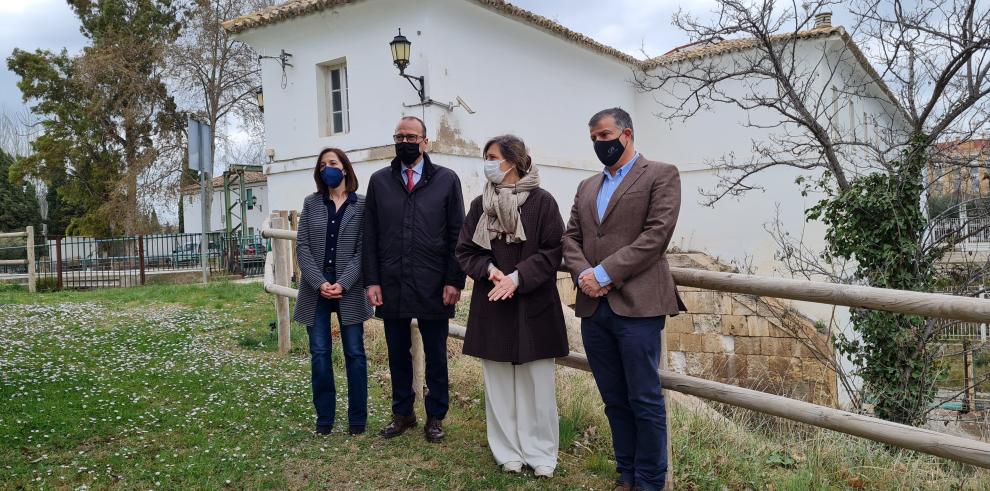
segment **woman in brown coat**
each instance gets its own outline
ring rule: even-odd
[[[556,466],[559,443],[555,385],[554,358],[568,354],[566,330],[556,283],[556,271],[562,260],[561,239],[564,227],[557,204],[551,194],[539,187],[539,174],[520,138],[509,135],[494,138],[485,145],[483,153],[487,182],[482,196],[474,198],[460,234],[455,254],[462,268],[475,281],[463,353],[482,359],[486,396],[486,414],[488,442],[496,461],[506,472],[520,472],[524,464],[532,467],[538,477],[551,477]]]

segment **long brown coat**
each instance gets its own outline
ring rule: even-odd
[[[597,212],[597,197],[604,178],[601,173],[580,182],[563,242],[566,266],[576,283],[581,272],[601,264],[610,277],[614,287],[607,295],[609,306],[618,315],[632,317],[672,316],[686,310],[678,294],[665,254],[677,222],[680,205],[680,183],[678,170],[674,165],[648,160],[641,155],[611,197],[601,222]],[[600,299],[587,296],[579,288],[576,301],[576,315],[583,318],[593,316]]]
[[[538,188],[531,191],[526,201],[520,208],[520,215],[527,240],[517,244],[506,244],[504,240],[492,238],[490,251],[475,244],[472,239],[483,212],[481,196],[474,200],[461,230],[455,254],[463,270],[474,280],[474,284],[463,352],[468,355],[494,361],[520,363],[565,356],[568,352],[566,329],[555,279],[562,257],[561,239],[564,226],[555,200],[547,191]],[[507,275],[517,270],[519,274],[519,286],[512,299],[490,302],[487,295],[494,285],[488,278],[488,263],[492,263]]]

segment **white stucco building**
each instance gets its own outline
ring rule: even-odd
[[[267,178],[262,172],[244,172],[244,178],[246,201],[249,205],[245,221],[248,235],[253,235],[260,232],[261,224],[270,212],[268,193]],[[183,220],[183,230],[187,233],[199,233],[202,229],[201,191],[198,184],[186,186],[182,190]],[[213,195],[210,211],[210,225],[211,231],[222,232],[226,230],[226,223],[224,181],[224,176],[216,176],[211,181]],[[241,212],[239,196],[239,185],[235,183],[231,185],[232,222],[231,227],[235,227],[238,223],[238,217]]]
[[[399,116],[414,115],[426,120],[432,159],[460,174],[467,203],[481,192],[484,180],[479,148],[491,137],[509,132],[524,138],[541,173],[543,186],[555,196],[565,216],[569,211],[578,181],[602,170],[588,136],[587,120],[598,110],[619,105],[633,115],[637,148],[645,157],[678,165],[681,173],[683,197],[680,217],[671,246],[705,251],[726,261],[746,259],[762,275],[776,274],[774,255],[777,247],[764,227],[778,212],[785,227],[814,247],[823,244],[823,227],[805,223],[804,212],[816,198],[803,196],[794,179],[802,173],[786,167],[764,172],[753,181],[765,189],[723,201],[713,208],[702,206],[699,188],[713,189],[717,178],[707,163],[730,153],[743,158],[752,154],[752,140],[766,139],[773,130],[744,127],[745,120],[759,116],[732,106],[719,107],[683,122],[657,119],[659,93],[638,93],[631,82],[635,71],[663,70],[662,59],[639,60],[502,0],[424,0],[413,3],[394,0],[295,0],[224,23],[226,28],[263,55],[275,57],[288,52],[284,68],[278,59],[262,59],[266,145],[275,152],[273,161],[265,166],[270,209],[300,209],[305,195],[315,189],[312,172],[317,153],[324,147],[339,147],[348,153],[363,184],[374,171],[387,165],[394,155],[391,136]],[[388,44],[399,27],[412,44],[412,57],[406,73],[425,76],[426,97],[457,106],[419,105],[419,97],[393,66]],[[810,52],[849,47],[844,30],[826,25],[799,36]],[[889,113],[870,101],[861,101],[845,121],[854,128],[868,115]],[[687,56],[737,56],[743,48],[729,42]],[[804,306],[803,310],[821,319],[831,314],[831,306]],[[854,64],[849,70],[870,71],[866,65]],[[459,97],[474,113],[457,104]]]

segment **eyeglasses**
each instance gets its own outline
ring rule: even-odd
[[[394,134],[393,137],[395,143],[400,143],[404,142],[417,143],[424,137],[414,134]]]

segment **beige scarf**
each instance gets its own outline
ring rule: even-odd
[[[483,214],[479,221],[473,236],[473,242],[486,249],[491,250],[491,242],[492,238],[504,239],[506,243],[518,243],[527,240],[520,218],[519,210],[529,196],[530,191],[539,187],[540,180],[537,167],[533,164],[528,173],[524,176],[513,186],[497,186],[488,181],[482,194],[482,204]]]

